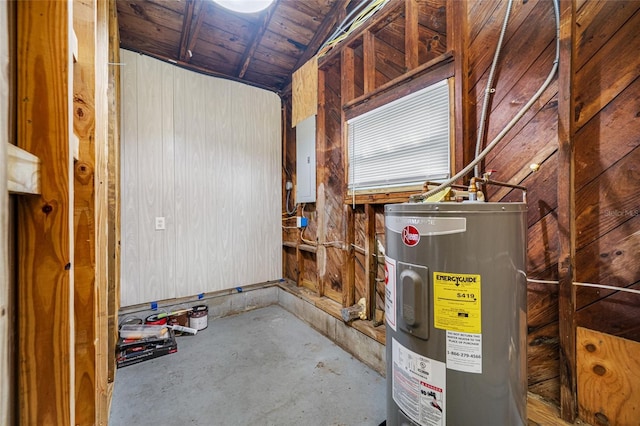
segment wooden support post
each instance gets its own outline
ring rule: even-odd
[[[355,98],[354,65],[355,56],[353,49],[346,47],[341,53],[342,56],[341,61],[341,102],[343,104]]]
[[[13,17],[14,4],[3,4],[0,10],[0,93],[7,95],[0,97],[0,177],[0,242],[0,424],[7,425],[15,423],[13,403],[17,400],[14,385],[14,376],[15,363],[13,358],[14,335],[11,331],[15,307],[13,301],[13,281],[10,272],[10,261],[9,238],[11,234],[9,226],[10,214],[10,205],[7,191],[8,161],[7,149],[13,137],[15,128],[10,119],[14,117],[12,112],[15,107],[15,99],[11,91],[13,71],[12,61],[16,58],[10,43],[15,40],[12,30],[15,29]]]
[[[355,222],[353,206],[349,205],[343,205],[343,215],[345,231],[345,251],[343,251],[342,280],[342,305],[346,308],[352,306],[355,302],[355,255],[353,245],[355,241]],[[354,66],[354,50],[348,47],[341,51],[341,95],[342,97],[341,104],[355,97]],[[344,170],[347,170],[348,144],[347,128],[345,123],[342,131],[343,163]],[[341,108],[341,122],[346,123],[344,112]]]
[[[109,332],[108,341],[108,382],[113,383],[115,376],[116,363],[115,356],[115,348],[118,336],[118,317],[120,286],[120,132],[120,73],[119,36],[116,4],[115,0],[110,0],[108,4],[109,46],[109,60],[108,77],[109,81],[108,96],[109,119],[108,124],[108,243],[108,288],[107,292],[108,300],[108,328]]]
[[[297,285],[302,287],[302,282],[304,274],[305,267],[303,253],[301,249],[300,250],[300,245],[303,244],[302,238],[300,233],[298,231],[297,236],[296,255],[297,269],[298,273],[297,274]],[[298,205],[296,211],[296,215],[299,216],[301,215],[301,207],[302,206]]]
[[[77,60],[74,66],[73,96],[74,102],[74,131],[79,139],[78,160],[75,165],[74,200],[74,216],[75,254],[74,258],[75,284],[74,288],[75,320],[75,411],[76,425],[106,424],[108,416],[108,353],[107,276],[108,254],[108,105],[107,93],[108,71],[108,3],[94,0],[74,0],[73,7],[74,30],[78,38]]]
[[[101,425],[108,425],[110,400],[109,385],[109,359],[115,359],[115,347],[108,346],[110,333],[108,304],[109,298],[109,254],[111,247],[109,241],[109,191],[111,186],[109,168],[109,101],[108,97],[109,83],[109,3],[105,1],[92,0],[95,10],[95,54],[94,58],[95,78],[95,144],[94,191],[95,206],[94,210],[95,232],[95,289],[96,295],[95,304],[96,308],[95,373],[95,388],[96,414],[92,424]]]
[[[343,283],[342,292],[342,306],[346,308],[352,306],[355,302],[355,255],[353,245],[355,241],[355,221],[353,209],[350,205],[343,204],[343,215],[345,222],[346,232],[344,241],[346,248],[343,252],[342,279]]]
[[[417,68],[419,64],[419,48],[418,13],[418,5],[416,0],[405,0],[405,67],[407,71]]]
[[[77,159],[75,166],[74,199],[74,220],[75,250],[74,264],[75,278],[74,294],[75,316],[75,416],[78,424],[90,424],[94,422],[96,411],[95,390],[96,384],[95,356],[96,324],[95,257],[96,248],[94,215],[95,211],[94,189],[95,177],[94,161],[95,153],[95,63],[95,10],[92,3],[73,0],[74,16],[73,20],[74,30],[78,38],[78,48],[77,59],[73,69],[74,130],[79,141]]]
[[[454,65],[454,91],[453,96],[454,100],[453,121],[456,125],[453,129],[452,170],[457,171],[463,169],[465,165],[469,163],[474,156],[473,145],[469,142],[470,116],[468,79],[468,35],[469,27],[467,21],[467,1],[449,1],[447,5],[447,51],[453,51],[458,52]],[[471,108],[474,114],[475,109]]]
[[[365,268],[365,295],[367,306],[367,318],[374,319],[375,315],[376,293],[376,279],[378,266],[376,254],[377,253],[376,238],[375,207],[371,204],[366,204],[365,207]]]
[[[318,81],[316,128],[316,161],[317,165],[316,178],[317,185],[316,198],[317,235],[319,244],[326,241],[326,221],[327,221],[325,209],[325,187],[328,176],[327,175],[326,152],[327,148],[326,125],[325,107],[326,101],[326,96],[325,71],[318,69]],[[325,296],[326,269],[327,257],[326,249],[323,245],[319,245],[316,254],[317,288],[317,292],[318,296]]]
[[[573,65],[574,54],[575,2],[571,0],[560,0],[560,55],[558,85],[558,178],[557,191],[558,205],[557,209],[559,236],[559,250],[558,267],[559,289],[559,329],[560,351],[560,398],[561,418],[572,423],[577,414],[576,341],[576,293],[574,284],[575,278],[575,248],[576,234],[575,219],[574,146],[575,123],[573,117],[574,106],[573,85],[574,70]]]
[[[363,51],[364,73],[364,93],[366,94],[371,92],[376,88],[375,79],[376,75],[375,46],[375,35],[370,31],[366,31],[363,35]]]
[[[19,361],[19,421],[20,425],[51,424],[66,425],[75,424],[73,297],[74,284],[73,249],[73,169],[70,148],[71,73],[72,65],[70,52],[71,14],[70,3],[65,1],[17,1],[17,96],[18,101],[17,122],[18,146],[41,158],[41,196],[21,197],[18,203],[18,251]]]

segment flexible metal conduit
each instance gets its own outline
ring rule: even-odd
[[[499,38],[489,74],[485,91],[485,95],[481,111],[480,124],[475,149],[475,157],[478,157],[480,153],[484,136],[486,121],[486,117],[489,105],[489,101],[491,94],[495,91],[493,87],[493,83],[498,62],[502,47],[504,42],[504,38],[506,31],[512,7],[513,0],[509,0],[507,6]],[[479,163],[474,168],[474,177],[480,177]]]
[[[556,53],[552,68],[545,81],[533,96],[513,118],[507,125],[477,157],[458,173],[437,187],[421,194],[420,197],[422,201],[446,188],[451,186],[454,182],[468,173],[478,164],[483,160],[486,156],[516,124],[528,110],[539,98],[542,94],[549,86],[558,68],[560,48],[560,21],[558,0],[553,0],[556,28]]]

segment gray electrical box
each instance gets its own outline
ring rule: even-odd
[[[296,129],[296,192],[295,203],[316,202],[316,115],[313,115],[297,124]]]

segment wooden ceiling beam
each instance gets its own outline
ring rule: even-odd
[[[189,63],[192,56],[192,52],[194,48],[202,25],[203,19],[206,14],[206,9],[203,0],[187,0],[181,34],[179,53],[178,57],[180,61]],[[195,20],[195,25],[193,24]]]
[[[246,73],[254,53],[261,41],[268,27],[274,12],[275,11],[280,0],[276,0],[264,13],[261,25],[256,31],[253,36],[252,42],[247,47],[243,55],[242,64],[237,73],[238,78],[242,79]]]
[[[177,57],[182,61],[186,53],[187,47],[189,39],[189,35],[191,31],[191,27],[193,20],[193,15],[195,4],[195,0],[186,0],[185,7],[185,11],[183,17],[182,31],[181,33],[179,49]]]
[[[200,6],[194,13],[196,16],[196,23],[192,33],[190,36],[189,40],[185,54],[193,51],[205,16],[207,15],[208,3],[205,4],[203,0],[197,0]],[[184,62],[190,62],[192,55],[191,53],[184,58]]]
[[[333,30],[342,16],[344,16],[345,8],[348,2],[336,0],[318,28],[314,36],[303,53],[298,60],[292,71],[293,72],[299,68],[316,54],[319,49]]]

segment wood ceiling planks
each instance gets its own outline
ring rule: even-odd
[[[173,1],[153,0],[117,0],[121,47],[130,50],[165,60],[177,62],[180,66],[244,82],[278,92],[289,89],[292,73],[313,56],[338,24],[351,4],[352,0],[278,0],[263,12],[248,14],[240,14],[229,11],[209,0],[177,0]]]

